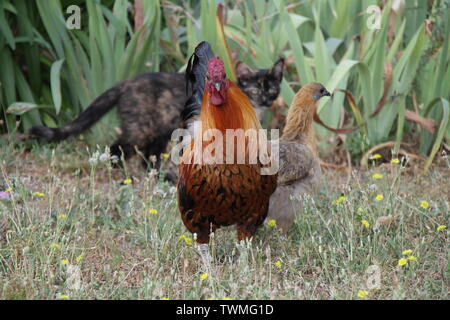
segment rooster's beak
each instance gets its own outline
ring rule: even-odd
[[[220,91],[221,87],[221,82],[215,82],[214,85],[217,91]]]

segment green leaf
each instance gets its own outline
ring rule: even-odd
[[[311,68],[305,63],[305,57],[301,41],[297,31],[295,27],[291,17],[288,13],[284,5],[284,1],[280,1],[279,9],[280,13],[280,21],[284,26],[285,32],[289,35],[289,42],[291,47],[294,52],[295,64],[297,71],[300,76],[300,83],[303,85],[313,81],[314,78],[312,72]]]
[[[32,110],[38,109],[43,107],[35,103],[25,102],[15,102],[8,107],[6,111],[7,113],[17,115],[22,115]]]
[[[338,86],[338,85],[345,76],[348,76],[348,74],[353,67],[359,64],[360,64],[360,62],[356,60],[343,60],[345,61],[341,61],[334,71],[331,77],[328,81],[325,86],[327,90],[331,92],[335,90]],[[324,106],[323,102],[322,104],[319,105],[317,112],[320,114]],[[344,88],[338,88],[341,89],[346,89]]]
[[[61,90],[60,75],[62,64],[64,63],[65,59],[61,59],[53,63],[51,69],[50,73],[51,85],[52,96],[55,108],[56,114],[59,114],[61,107],[62,99],[61,94]]]
[[[448,126],[449,126],[450,116],[450,106],[449,101],[443,98],[438,98],[430,104],[429,109],[436,103],[441,102],[442,104],[443,117],[442,118],[437,135],[430,154],[426,162],[424,171],[428,171],[441,145]]]
[[[8,24],[5,13],[3,1],[0,4],[0,34],[3,34],[8,44],[11,48],[12,50],[16,50],[16,46],[14,36]]]

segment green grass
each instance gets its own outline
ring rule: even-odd
[[[183,226],[178,212],[175,189],[169,184],[155,181],[154,176],[142,170],[137,159],[129,164],[126,171],[111,168],[108,161],[92,167],[88,161],[94,150],[87,152],[84,145],[71,142],[53,146],[31,146],[31,153],[22,145],[3,144],[0,148],[0,192],[12,186],[12,199],[0,199],[0,299],[58,299],[67,295],[69,299],[223,299],[357,299],[358,290],[368,290],[367,299],[448,299],[449,277],[449,228],[437,232],[438,225],[450,225],[450,165],[448,159],[442,157],[426,176],[420,175],[422,169],[413,162],[405,168],[395,165],[374,163],[369,171],[353,171],[347,184],[347,174],[333,171],[325,172],[329,183],[318,196],[304,199],[305,208],[298,217],[292,230],[285,236],[266,224],[249,244],[237,244],[234,227],[219,229],[214,235],[211,246],[214,261],[210,269],[203,266],[195,246],[181,239],[181,235],[192,237]],[[368,288],[368,267],[379,266],[381,283],[378,289]],[[396,266],[405,249],[412,249],[417,261],[410,261],[403,267]],[[393,216],[392,224],[379,226],[376,222],[380,216]],[[343,194],[347,200],[337,205],[332,202]],[[429,209],[419,207],[422,200],[429,201]],[[123,179],[133,177],[133,184],[123,185]],[[380,173],[384,176],[377,181],[372,178],[373,173]],[[385,195],[382,201],[373,200],[377,194]],[[199,275],[208,272],[208,278],[202,282]],[[370,222],[368,229],[361,224],[362,219]],[[150,208],[158,209],[158,214],[147,213]],[[45,197],[34,196],[33,192],[43,192]],[[60,264],[63,259],[69,260],[66,265]],[[282,263],[281,268],[276,267],[277,260]]]
[[[26,133],[33,125],[62,126],[72,120],[100,94],[117,82],[145,72],[185,70],[188,58],[200,41],[208,41],[217,55],[224,61],[227,75],[235,81],[234,60],[241,60],[254,68],[268,68],[283,55],[286,59],[280,102],[285,113],[299,87],[313,81],[322,82],[331,93],[337,89],[347,89],[352,95],[356,104],[347,103],[344,93],[337,91],[333,99],[322,101],[318,109],[321,120],[331,128],[360,125],[353,137],[358,147],[347,149],[353,158],[386,141],[396,141],[396,152],[402,143],[413,143],[412,152],[428,157],[427,169],[440,147],[450,142],[450,128],[448,117],[450,110],[450,74],[450,0],[435,1],[413,0],[404,1],[358,0],[299,1],[277,0],[264,1],[258,0],[226,1],[207,0],[197,1],[176,0],[150,1],[111,0],[106,1],[66,0],[1,0],[0,5],[0,59],[2,66],[0,77],[0,133]],[[118,122],[113,113],[104,117],[85,138],[92,145],[103,144],[107,135]],[[80,31],[66,29],[67,6],[77,4],[82,11]],[[336,134],[320,126],[314,125],[320,139],[319,150],[326,152],[332,147]],[[408,111],[436,122],[436,132],[431,133],[409,120]],[[367,23],[373,16],[365,11],[372,5],[378,5],[382,10],[379,30],[369,27]],[[274,115],[267,111],[263,125],[268,126]],[[221,20],[218,14],[221,5],[225,5]]]

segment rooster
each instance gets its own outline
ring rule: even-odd
[[[251,238],[267,216],[270,196],[276,189],[276,175],[262,175],[261,170],[263,166],[259,161],[255,164],[222,163],[195,163],[195,142],[201,142],[208,129],[218,130],[225,138],[227,129],[260,129],[261,125],[253,108],[248,98],[234,83],[227,79],[223,63],[219,58],[215,57],[208,43],[203,41],[197,47],[187,71],[187,78],[193,84],[193,95],[186,103],[185,115],[194,114],[200,105],[200,118],[201,128],[195,131],[194,138],[184,152],[179,166],[178,197],[179,208],[182,220],[187,229],[195,235],[202,257],[209,259],[208,247],[210,233],[223,226],[236,225],[238,240],[243,240]],[[207,147],[205,142],[200,148],[201,155]],[[244,158],[248,158],[249,149],[246,145]],[[224,138],[223,152],[226,151]]]
[[[271,195],[269,213],[267,219],[274,219],[278,227],[285,231],[290,228],[295,218],[295,213],[299,211],[301,207],[301,203],[290,198],[298,198],[299,195],[314,192],[320,184],[321,176],[320,165],[315,142],[315,136],[313,128],[313,119],[318,102],[322,97],[331,95],[321,83],[311,83],[301,88],[295,96],[288,113],[284,130],[279,143],[279,159],[280,167],[278,173],[278,185],[276,190],[272,196]]]

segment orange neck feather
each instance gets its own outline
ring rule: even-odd
[[[223,142],[226,143],[226,129],[242,129],[245,131],[249,129],[262,129],[261,125],[254,109],[249,99],[234,83],[230,82],[230,86],[227,92],[226,102],[220,106],[213,105],[210,101],[210,94],[205,88],[201,109],[201,113],[200,117],[202,130],[198,130],[195,137],[188,148],[184,151],[182,159],[182,165],[184,160],[192,162],[195,158],[201,159],[197,152],[202,150],[194,149],[195,141],[203,141],[201,149],[205,148],[209,143],[204,141],[204,132],[209,129],[216,129],[222,132],[223,136]],[[187,176],[193,165],[186,164],[181,167],[180,176]],[[227,151],[224,146],[223,151]],[[236,147],[234,152],[237,152]]]
[[[206,89],[203,98],[201,112],[202,130],[203,132],[208,129],[217,129],[225,133],[225,129],[260,129],[261,126],[253,107],[248,98],[234,83],[230,82],[230,86],[227,92],[227,98],[225,103],[219,107],[210,103],[210,94]]]

